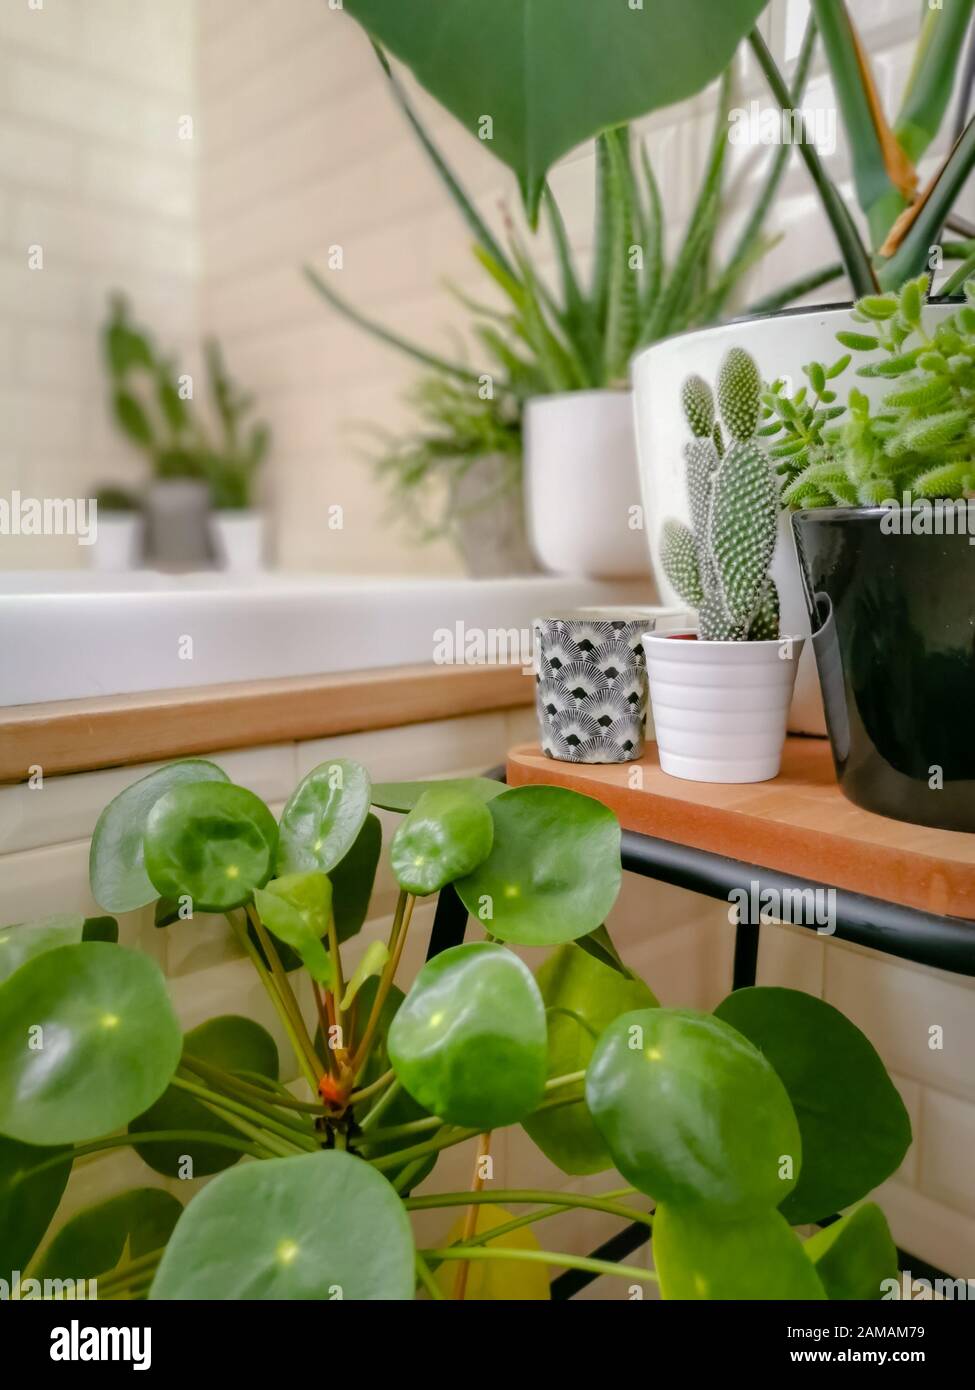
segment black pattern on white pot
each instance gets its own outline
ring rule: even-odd
[[[644,745],[648,698],[646,668],[642,637],[653,625],[653,620],[645,615],[627,619],[547,618],[535,621],[536,708],[543,754],[556,760],[585,763],[622,763],[641,757]]]

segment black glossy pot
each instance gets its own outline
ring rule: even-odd
[[[896,819],[953,830],[975,832],[975,543],[975,501],[968,506],[927,508],[927,523],[922,508],[899,510],[838,508],[797,512],[792,519],[837,776],[846,797],[864,808]],[[955,534],[923,534],[918,528],[953,522]]]

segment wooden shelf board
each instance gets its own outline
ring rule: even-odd
[[[744,785],[705,784],[674,778],[661,771],[653,743],[640,761],[615,765],[588,765],[559,762],[545,757],[536,743],[517,746],[509,752],[507,772],[510,785],[537,783],[564,786],[592,796],[613,808],[625,828],[806,879],[931,912],[975,921],[975,835],[916,826],[864,811],[844,798],[836,781],[829,746],[825,740],[795,737],[786,741],[781,774],[775,781]],[[641,769],[642,789],[632,788],[633,769]]]

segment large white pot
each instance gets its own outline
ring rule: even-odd
[[[264,556],[265,519],[263,513],[255,510],[226,509],[213,512],[210,519],[211,534],[218,565],[225,570],[237,573],[255,573],[263,568]]]
[[[650,574],[645,538],[630,393],[625,391],[590,390],[534,398],[527,403],[524,422],[524,465],[527,519],[531,546],[539,563],[549,572],[603,579],[640,578]]]
[[[98,571],[109,572],[127,571],[138,567],[142,558],[143,520],[140,512],[110,512],[99,509],[97,516],[96,538],[89,550],[91,567]]]
[[[643,639],[660,766],[669,775],[693,781],[737,784],[769,780],[778,775],[788,713],[803,642],[762,641],[728,642],[698,640],[694,637],[647,633]]]
[[[815,307],[777,313],[675,336],[643,350],[631,362],[640,475],[651,557],[661,602],[671,604],[680,600],[661,569],[660,548],[663,524],[668,517],[689,522],[683,448],[690,435],[681,405],[681,387],[688,375],[699,374],[714,388],[722,361],[731,347],[742,347],[754,357],[764,381],[790,377],[794,390],[806,381],[802,366],[814,360],[830,364],[846,351],[836,342],[836,331],[857,327],[850,321],[849,306]],[[771,572],[780,594],[782,633],[808,637],[810,628],[788,517],[783,514]],[[792,732],[823,735],[827,734],[821,694],[811,644],[807,644],[799,668],[789,722]],[[853,385],[875,400],[890,388],[887,382],[856,377],[855,361],[835,383],[840,404]],[[934,323],[954,310],[954,306],[933,306],[925,311],[925,322]]]

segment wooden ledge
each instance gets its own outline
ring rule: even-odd
[[[533,685],[520,666],[445,666],[421,665],[340,674],[269,680],[0,708],[0,783],[26,781],[31,766],[39,765],[47,776],[207,753],[225,749],[320,738],[523,706],[532,702]]]
[[[864,811],[843,797],[836,780],[827,740],[794,737],[787,739],[780,776],[773,781],[747,785],[704,784],[673,778],[660,770],[655,743],[637,763],[587,766],[546,759],[537,745],[522,745],[509,751],[507,774],[511,786],[535,783],[564,786],[591,796],[613,808],[625,828],[817,882],[934,913],[975,920],[975,835],[916,826]],[[642,789],[631,787],[632,772],[641,769]]]

